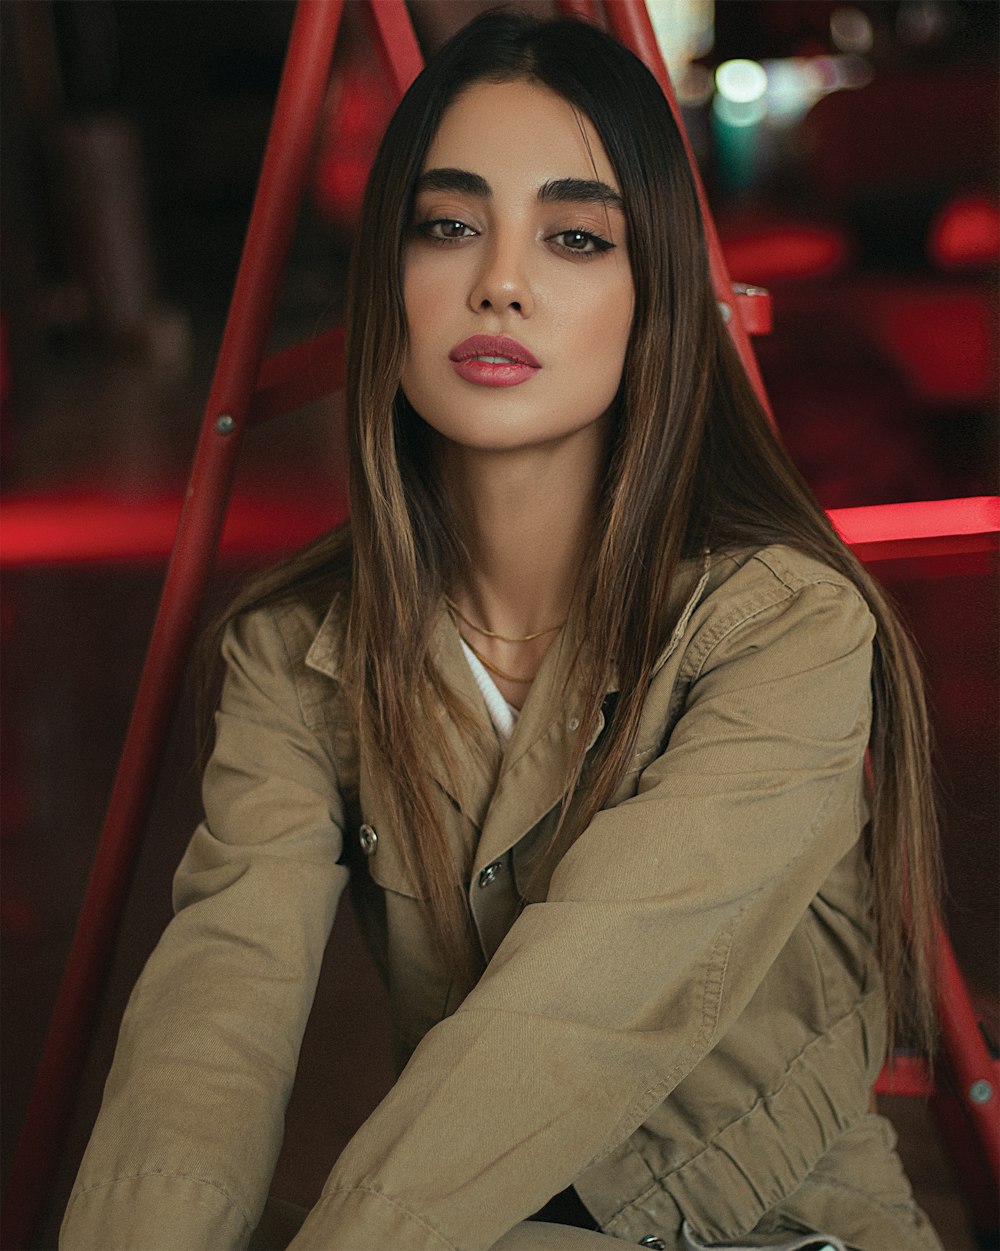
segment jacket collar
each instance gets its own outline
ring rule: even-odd
[[[430,765],[435,781],[470,820],[481,827],[500,767],[502,751],[493,734],[482,735],[482,751],[470,750],[466,738],[441,704],[435,708],[437,728],[428,727],[427,740],[430,750]],[[482,706],[482,698],[461,649],[458,632],[442,602],[433,626],[430,646],[432,659],[448,685],[468,707],[479,710]],[[306,666],[340,684],[343,680],[348,609],[347,593],[337,592],[322,620],[305,657]],[[449,753],[454,767],[454,777],[448,767]]]
[[[477,828],[483,829],[490,806],[529,772],[533,775],[531,809],[520,822],[527,830],[561,799],[561,786],[578,729],[577,708],[583,693],[575,675],[577,655],[586,645],[579,614],[573,614],[552,643],[529,690],[505,752],[487,735],[483,751],[470,751],[468,741],[441,705],[437,710],[438,726],[428,733],[433,775],[440,786]],[[488,726],[482,699],[460,645],[460,635],[442,602],[432,630],[431,655],[446,683],[469,707],[481,712]],[[340,683],[344,659],[347,613],[347,594],[338,592],[324,616],[305,658],[309,667]],[[711,558],[707,552],[702,559],[680,562],[674,592],[681,607],[677,623],[653,670],[658,673],[680,642],[710,580]],[[434,745],[444,742],[457,768],[457,777],[450,777],[445,762],[446,753]],[[590,730],[588,751],[605,726],[602,713]],[[618,690],[618,672],[612,666],[606,691],[609,696]]]
[[[585,732],[579,724],[579,710],[584,692],[576,676],[576,657],[587,645],[579,615],[572,616],[549,649],[532,684],[506,750],[495,789],[485,810],[486,815],[473,863],[473,876],[513,847],[562,800],[564,782],[578,733]],[[657,661],[655,671],[661,669],[682,638],[709,581],[709,562],[707,554],[699,567],[698,562],[686,562],[679,568],[674,595],[681,610],[673,634]],[[587,750],[593,747],[605,726],[604,712],[599,710],[596,722],[589,730]],[[618,691],[618,674],[613,668],[605,692],[606,697]]]
[[[308,667],[327,676],[337,682],[341,682],[348,611],[346,592],[339,591],[334,595],[306,654],[305,662]]]

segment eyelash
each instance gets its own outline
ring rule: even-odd
[[[437,218],[418,223],[413,227],[417,234],[438,246],[447,246],[475,236],[478,232],[458,219],[444,218]],[[585,242],[585,248],[572,248],[563,243],[555,243],[561,252],[574,258],[591,258],[613,249],[616,245],[592,231],[579,228],[570,228],[556,233],[548,237],[548,241],[554,242],[566,236],[580,236]],[[433,233],[435,227],[451,227],[451,225],[472,232],[466,235],[461,234],[445,236]]]
[[[557,239],[563,236],[572,235],[581,236],[587,243],[586,250],[575,248],[570,248],[563,244],[557,245],[564,250],[576,256],[594,256],[608,251],[616,247],[613,243],[592,231],[576,228],[558,232],[558,234],[549,238]]]

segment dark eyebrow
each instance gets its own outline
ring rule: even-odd
[[[599,203],[624,212],[624,202],[620,194],[603,181],[571,178],[548,181],[538,191],[538,200],[542,203],[560,202],[580,204]],[[443,167],[429,170],[420,175],[416,185],[416,192],[431,191],[453,192],[471,195],[481,199],[490,199],[493,190],[482,176],[462,169]]]
[[[426,171],[418,178],[415,190],[418,194],[423,191],[438,191],[462,193],[485,199],[492,195],[492,191],[487,181],[479,175],[456,168],[437,168]]]
[[[539,189],[538,198],[540,202],[562,202],[584,204],[597,202],[624,212],[625,206],[621,195],[603,181],[567,178],[548,182]]]

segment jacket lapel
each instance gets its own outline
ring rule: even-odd
[[[447,685],[473,712],[481,714],[484,732],[479,745],[470,744],[468,735],[449,717],[443,704],[438,704],[434,711],[435,724],[425,728],[430,768],[433,778],[455,806],[480,830],[494,790],[502,753],[486,717],[483,701],[460,646],[458,632],[442,605],[433,628],[430,646],[432,657]],[[306,656],[306,665],[337,682],[342,682],[347,611],[345,596],[339,595],[333,599]],[[454,766],[454,777],[449,771],[447,763],[449,752]]]
[[[578,721],[583,692],[575,676],[577,651],[586,646],[579,617],[574,615],[552,645],[530,689],[504,757],[496,789],[486,811],[480,841],[474,857],[473,880],[484,867],[502,856],[524,837],[560,801],[576,734],[584,732]],[[685,561],[678,568],[674,594],[680,610],[675,628],[652,673],[659,672],[680,643],[709,582],[710,558],[707,553],[701,562]],[[601,712],[595,725],[591,726],[586,750],[593,748],[606,723]],[[617,674],[612,674],[604,695],[617,691]]]
[[[575,663],[582,641],[579,619],[573,616],[553,642],[531,686],[504,755],[496,787],[487,811],[473,865],[473,876],[513,847],[560,801],[569,762],[578,734],[585,732],[579,721],[582,691],[575,675]],[[604,720],[602,714],[591,729],[587,743],[588,751],[603,730]]]
[[[431,643],[432,657],[447,686],[483,721],[482,750],[470,745],[467,733],[438,705],[435,725],[427,727],[430,766],[435,782],[480,833],[474,857],[473,881],[484,867],[502,856],[526,835],[560,800],[570,757],[580,732],[578,707],[583,693],[575,676],[577,654],[584,643],[579,615],[574,615],[553,642],[530,689],[504,753],[494,738],[482,699],[460,645],[458,630],[442,605],[434,626]],[[332,602],[307,655],[306,664],[340,682],[346,613],[342,595]],[[710,579],[710,556],[699,562],[682,562],[676,581],[677,598],[685,597],[677,624],[653,671],[658,672],[679,644]],[[589,751],[605,726],[602,713],[588,735]],[[455,776],[450,776],[446,761],[449,752],[455,767]],[[617,689],[613,674],[607,693]]]

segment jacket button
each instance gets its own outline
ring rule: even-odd
[[[483,868],[478,879],[478,884],[480,888],[485,888],[496,878],[500,871],[501,867],[500,862],[494,862]]]
[[[574,715],[569,718],[568,723],[568,728],[571,732],[575,732],[579,729],[580,722],[578,717]]]
[[[638,1245],[652,1249],[652,1251],[665,1251],[666,1245],[665,1241],[657,1236],[653,1235],[648,1235],[639,1240]]]
[[[373,855],[377,849],[378,835],[374,828],[368,824],[362,824],[359,830],[359,843],[362,853],[367,856]]]

